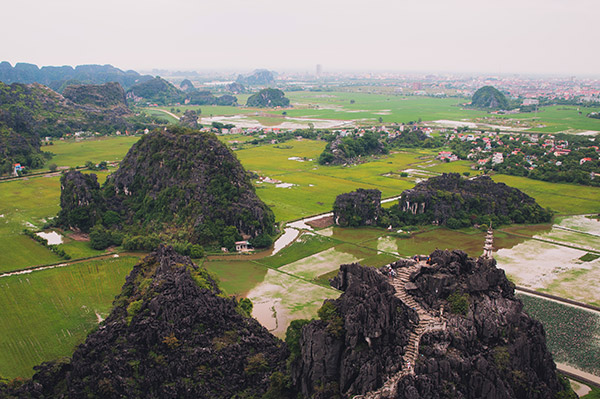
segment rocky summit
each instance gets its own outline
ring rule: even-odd
[[[71,359],[39,365],[32,379],[19,388],[9,391],[0,389],[0,397],[51,398],[260,398],[269,390],[271,375],[284,370],[287,351],[284,344],[248,315],[248,309],[236,300],[225,296],[205,270],[194,265],[189,258],[178,255],[171,247],[161,246],[137,265],[128,277],[120,295],[116,298],[112,312],[75,352]]]
[[[556,374],[556,367],[548,350],[542,325],[523,312],[523,304],[514,296],[514,286],[507,280],[503,271],[497,268],[493,259],[470,258],[462,251],[434,251],[428,263],[404,260],[391,264],[396,276],[392,279],[375,270],[355,264],[342,266],[332,285],[344,291],[338,300],[329,302],[330,311],[328,318],[306,324],[301,333],[302,354],[294,365],[292,375],[302,393],[310,398],[354,397],[365,399],[388,398],[488,398],[495,399],[572,397]]]

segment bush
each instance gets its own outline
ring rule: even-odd
[[[450,305],[450,309],[452,313],[457,314],[467,315],[469,310],[469,302],[470,296],[466,293],[461,293],[456,291],[449,295],[447,299]]]
[[[304,319],[300,319],[298,320],[293,320],[286,331],[285,341],[290,351],[290,358],[292,361],[301,355],[301,350],[299,341],[300,339],[303,326],[309,323],[311,321]]]
[[[155,249],[160,243],[160,239],[155,235],[150,235],[148,236],[124,236],[122,243],[123,247],[127,250],[134,251],[140,250],[147,251],[151,251]]]
[[[251,317],[251,313],[253,308],[253,304],[251,300],[247,298],[242,298],[239,300],[238,307],[240,313],[246,316]]]
[[[272,237],[267,234],[263,233],[262,233],[250,241],[250,243],[253,247],[258,248],[266,248],[271,246],[273,242],[273,241]]]
[[[53,163],[49,165],[49,169],[52,173],[53,172],[57,170],[57,165],[54,163]]]
[[[143,302],[143,300],[139,299],[141,300],[134,301],[130,303],[129,304],[127,308],[127,324],[129,325],[131,322],[133,317],[137,314],[138,314],[141,309]]]
[[[97,225],[91,230],[90,235],[90,244],[92,248],[98,250],[102,250],[107,248],[113,245],[121,245],[123,241],[123,235],[118,232],[114,232],[110,230],[106,229],[102,225]]]
[[[248,375],[252,375],[265,372],[269,370],[269,366],[267,361],[263,353],[258,353],[249,357],[248,358],[248,363],[244,369],[245,373]]]
[[[341,338],[344,332],[343,327],[343,321],[342,317],[338,314],[337,309],[334,302],[330,300],[326,300],[322,307],[318,311],[318,315],[321,320],[327,322],[328,324],[325,330],[338,338]]]
[[[197,244],[195,244],[191,246],[190,252],[190,256],[193,258],[202,258],[204,255],[204,249],[201,245]]]

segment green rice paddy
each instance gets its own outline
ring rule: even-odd
[[[74,140],[54,141],[54,145],[50,146],[42,147],[42,150],[55,154],[46,164],[53,163],[60,167],[65,166],[71,167],[84,166],[87,161],[97,164],[103,161],[121,161],[133,144],[139,140],[140,136],[113,136],[93,139],[87,139],[78,141]]]
[[[93,260],[64,267],[33,272],[33,273],[0,278],[0,308],[2,312],[0,319],[0,375],[8,378],[21,377],[30,377],[33,373],[32,367],[37,364],[71,354],[76,345],[82,343],[86,336],[98,323],[98,316],[104,318],[109,314],[114,297],[119,293],[127,275],[137,261],[133,256],[100,260]]]
[[[517,294],[524,304],[524,309],[529,315],[543,323],[546,332],[547,344],[554,357],[555,361],[568,364],[580,369],[600,376],[600,342],[598,338],[600,334],[600,317],[597,313],[582,309],[522,294]]]

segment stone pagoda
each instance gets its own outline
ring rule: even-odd
[[[489,228],[487,232],[486,238],[484,246],[484,249],[482,257],[489,259],[493,258],[493,233],[492,224],[490,221],[490,225]]]

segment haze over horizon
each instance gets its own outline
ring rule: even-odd
[[[427,0],[419,2],[363,1],[338,1],[320,2],[313,0],[296,3],[265,0],[250,2],[239,0],[212,1],[200,4],[179,0],[167,3],[155,0],[120,2],[109,0],[102,2],[63,0],[48,2],[26,0],[7,4],[7,17],[0,27],[0,33],[4,38],[2,59],[12,63],[22,62],[49,65],[111,64],[122,69],[146,70],[159,69],[182,70],[249,70],[260,68],[313,72],[316,64],[322,64],[324,71],[406,71],[505,74],[511,73],[549,75],[600,75],[600,52],[596,51],[598,34],[595,20],[600,4],[592,0],[510,0],[504,1],[466,0]]]

